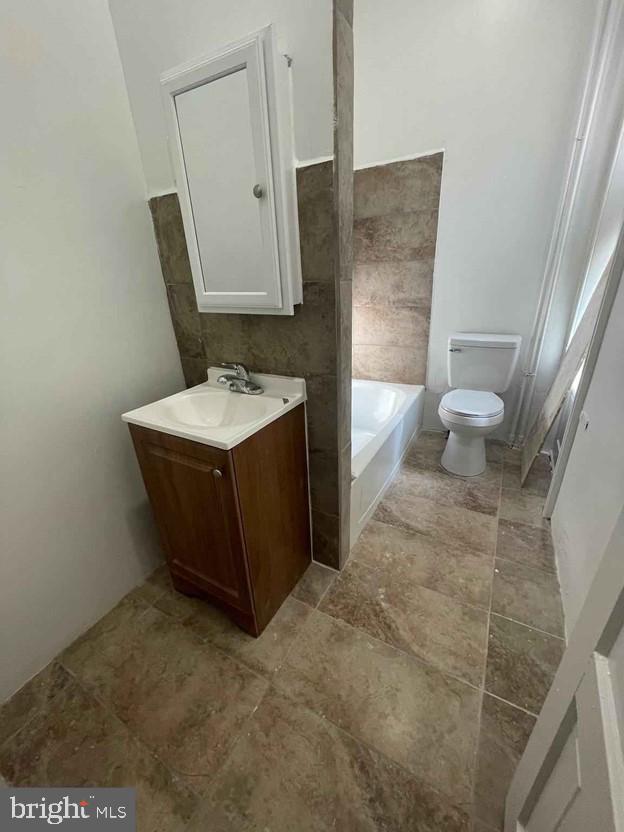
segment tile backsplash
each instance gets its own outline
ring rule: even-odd
[[[298,169],[297,179],[303,277],[303,304],[296,307],[294,316],[198,313],[177,193],[150,199],[150,205],[174,329],[187,385],[192,386],[205,381],[207,366],[224,361],[243,361],[252,371],[304,377],[307,381],[311,494],[315,558],[332,566],[339,566],[339,457],[338,414],[337,285],[335,274],[335,233],[333,197],[333,162],[329,161]]]
[[[433,274],[443,156],[441,152],[429,156],[357,170],[354,177],[354,252],[353,297],[353,377],[425,385],[426,377]]]

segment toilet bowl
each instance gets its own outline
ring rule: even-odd
[[[457,389],[445,394],[442,398],[438,410],[438,414],[445,428],[450,432],[441,461],[442,466],[451,473],[462,476],[475,476],[483,473],[486,467],[485,437],[490,434],[504,421],[504,403],[495,393],[481,390]]]

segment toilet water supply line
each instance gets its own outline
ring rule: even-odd
[[[614,31],[613,17],[619,13],[619,0],[603,0],[595,25],[586,80],[583,91],[572,151],[549,249],[532,332],[527,363],[523,371],[521,386],[510,434],[510,440],[513,446],[521,446],[524,442],[535,390],[536,378],[545,340],[546,329],[552,310],[556,288],[559,282],[561,265],[565,250],[587,145],[587,137],[594,120],[598,99],[612,45],[610,34]]]

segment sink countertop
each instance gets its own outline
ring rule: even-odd
[[[231,449],[261,429],[306,400],[305,379],[264,374],[250,374],[251,379],[265,389],[261,395],[251,395],[232,392],[216,382],[218,376],[231,371],[210,366],[206,382],[150,404],[127,412],[122,415],[123,421],[225,450]]]

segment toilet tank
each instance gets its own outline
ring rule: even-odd
[[[521,336],[513,335],[477,333],[452,333],[448,341],[448,381],[451,387],[458,388],[490,391],[497,393],[506,391],[511,383],[518,359]]]

